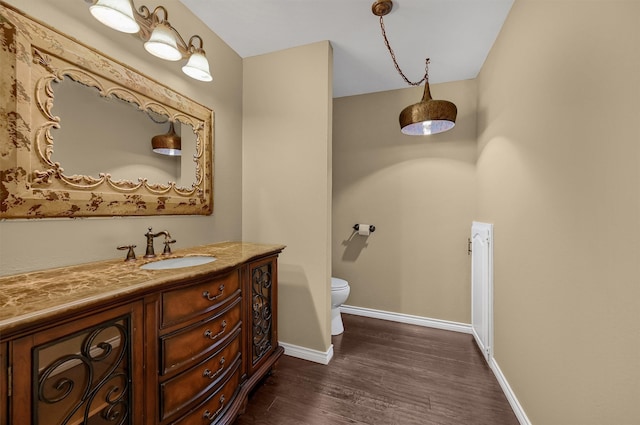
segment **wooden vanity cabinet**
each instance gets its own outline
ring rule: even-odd
[[[229,425],[244,409],[250,392],[271,369],[284,350],[277,345],[277,253],[207,274],[187,277],[133,293],[119,301],[91,304],[77,311],[16,331],[0,342],[0,364],[3,372],[11,370],[11,377],[0,376],[0,425],[97,425],[106,424],[139,425]]]

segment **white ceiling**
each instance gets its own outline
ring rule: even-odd
[[[243,58],[326,40],[331,42],[334,54],[333,97],[362,94],[408,87],[395,69],[382,37],[378,17],[371,12],[372,0],[179,0],[184,4]],[[430,57],[429,78],[430,84],[476,78],[503,24],[514,0],[396,0],[392,12],[384,17],[384,23],[389,41],[404,74],[412,81],[419,81],[424,74],[425,58]],[[213,69],[215,80],[215,63]]]

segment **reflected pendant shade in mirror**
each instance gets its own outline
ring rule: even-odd
[[[168,133],[160,135],[157,135],[152,138],[152,147],[154,152],[165,155],[172,156],[181,156],[181,137],[176,134],[175,131],[173,122],[170,122],[170,125]]]
[[[90,12],[97,20],[115,30],[126,33],[136,33],[140,31],[140,25],[135,21],[132,5],[130,0],[97,0],[94,4],[90,6]]]
[[[392,11],[393,5],[392,0],[376,0],[372,6],[372,11],[374,15],[379,16],[381,29],[385,44],[390,54],[396,69],[407,84],[414,86],[418,86],[425,81],[424,93],[421,101],[405,108],[400,112],[399,120],[402,133],[408,135],[428,135],[440,133],[449,130],[454,127],[457,114],[457,107],[451,102],[443,100],[435,100],[431,97],[428,74],[429,58],[426,59],[425,70],[425,75],[419,82],[412,82],[404,75],[397,62],[393,51],[387,38],[384,26],[383,17]]]

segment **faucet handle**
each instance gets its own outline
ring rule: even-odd
[[[170,243],[171,244],[176,243],[176,240],[174,239],[165,238],[165,241],[163,242],[165,246],[163,251],[163,255],[170,255],[171,253]]]
[[[136,259],[134,249],[137,245],[126,245],[122,246],[118,246],[117,249],[120,250],[128,250],[125,261],[135,261]]]

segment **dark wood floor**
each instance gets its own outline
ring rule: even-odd
[[[354,424],[387,425],[519,425],[517,420],[493,374],[486,364],[475,344],[471,335],[343,314],[345,333],[333,338],[334,357],[328,366],[286,356],[282,357],[272,375],[267,378],[251,397],[246,412],[237,419],[234,425],[331,425]]]

